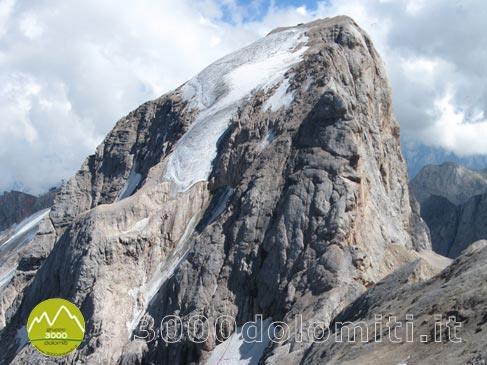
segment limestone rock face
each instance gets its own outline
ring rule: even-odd
[[[410,183],[411,187],[414,192],[417,199],[421,203],[432,195],[444,197],[452,203],[456,205],[461,205],[465,203],[473,196],[487,193],[487,170],[477,170],[469,169],[453,163],[444,163],[440,165],[429,165],[424,167]]]
[[[38,267],[29,281],[23,280],[18,269],[6,290],[19,292],[8,309],[9,314],[0,341],[4,362],[13,364],[36,363],[43,357],[30,346],[18,342],[31,309],[42,300],[58,296],[77,303],[87,320],[86,339],[76,352],[51,363],[88,364],[190,364],[205,363],[218,343],[216,332],[233,333],[235,326],[210,327],[208,339],[198,344],[184,336],[178,343],[165,343],[159,335],[147,344],[133,338],[150,322],[157,328],[163,317],[176,314],[184,320],[194,315],[204,315],[210,322],[222,315],[234,316],[237,327],[259,315],[290,324],[290,339],[285,343],[250,355],[252,363],[293,364],[300,362],[312,344],[307,338],[299,342],[292,324],[294,314],[301,313],[306,324],[317,319],[328,323],[364,291],[401,266],[415,260],[431,247],[428,232],[409,193],[406,170],[399,146],[399,128],[392,113],[391,94],[382,63],[369,38],[349,17],[338,17],[273,31],[265,38],[214,63],[180,88],[144,105],[121,120],[75,176],[66,183],[57,196],[48,219],[52,233],[35,237],[39,250]]]
[[[443,364],[483,364],[487,362],[487,337],[485,333],[487,326],[486,302],[487,294],[487,267],[485,263],[487,256],[487,241],[480,241],[470,246],[462,255],[440,273],[428,280],[428,276],[418,276],[418,270],[429,265],[428,261],[419,261],[409,264],[386,278],[363,295],[336,317],[335,323],[351,322],[350,327],[359,324],[364,331],[369,330],[369,341],[338,342],[334,333],[330,333],[330,340],[325,343],[314,345],[300,364],[358,364],[362,365],[383,364],[412,364],[425,365],[437,363],[439,358]],[[396,337],[389,337],[388,332],[384,331],[382,336],[376,332],[376,323],[381,323],[384,329],[390,317],[394,317],[403,325],[397,328]],[[448,330],[447,324],[451,316],[455,318],[456,331]],[[395,343],[390,339],[406,338],[412,334],[414,341]],[[375,320],[377,313],[386,316],[380,321]],[[376,334],[383,341],[374,341]],[[422,343],[419,336],[427,336]],[[412,316],[408,321],[406,315]]]
[[[0,234],[0,332],[19,303],[23,290],[34,276],[42,261],[49,254],[55,239],[47,238],[56,232],[48,219],[49,209],[52,205],[57,189],[53,188],[46,193],[38,197],[15,191],[5,193],[0,198],[0,209],[2,216],[1,226],[6,227]]]
[[[54,188],[46,193],[38,197],[26,193],[15,191],[6,192],[0,196],[0,236],[8,236],[9,232],[5,231],[14,225],[19,223],[26,218],[38,211],[51,207],[56,193],[58,189]]]
[[[421,205],[421,209],[422,217],[428,226],[429,228],[432,241],[432,247],[434,251],[444,256],[450,257],[450,252],[455,243],[461,212],[461,207],[454,204],[444,197],[433,195],[426,199]]]
[[[430,228],[433,247],[434,250],[442,255],[454,258],[458,257],[464,249],[474,242],[483,239],[487,239],[487,194],[475,195],[462,205],[455,205],[451,203],[445,198],[436,196],[432,196],[422,203],[421,209],[421,213],[424,220]]]
[[[34,206],[36,198],[34,196],[21,192],[15,191],[7,192],[0,196],[0,232],[8,228],[12,225],[19,222],[23,219],[30,215],[33,206]]]
[[[483,239],[487,239],[487,170],[473,170],[449,163],[436,166],[432,165],[424,168],[410,184],[415,196],[421,200],[420,214],[428,226],[431,233],[432,246],[434,251],[442,255],[454,258],[458,257],[464,249],[474,242]]]

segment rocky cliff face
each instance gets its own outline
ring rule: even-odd
[[[482,194],[487,193],[487,170],[477,170],[469,169],[453,163],[445,163],[440,165],[429,165],[423,168],[415,178],[411,180],[410,185],[414,192],[417,199],[421,203],[431,196],[440,196],[445,198],[452,203],[456,205],[461,205],[468,201],[471,197]]]
[[[34,206],[36,199],[34,196],[22,192],[14,191],[9,192],[5,192],[0,198],[0,232],[8,228],[14,224],[18,223],[28,216],[30,215],[33,206]]]
[[[485,284],[487,277],[487,268],[485,264],[487,257],[487,241],[480,241],[470,246],[456,261],[430,280],[430,275],[446,264],[437,261],[432,265],[430,258],[424,258],[407,265],[389,276],[371,290],[363,295],[336,317],[329,340],[322,344],[315,344],[300,364],[339,364],[351,365],[396,364],[411,364],[426,365],[440,363],[455,365],[459,364],[478,365],[487,363],[487,337],[485,333],[487,329],[487,290]],[[359,330],[355,341],[339,341],[340,337],[334,329],[349,321],[348,328],[359,327],[369,335],[368,340],[363,342]],[[400,323],[390,337],[387,328],[387,322],[393,317],[392,323]],[[455,330],[447,325],[451,316],[454,317]],[[376,314],[383,314],[383,318],[377,321]],[[402,337],[401,345],[393,342]],[[344,330],[344,339],[349,337]]]
[[[0,209],[3,219],[1,223],[5,229],[0,232],[0,331],[4,328],[8,309],[17,296],[24,289],[25,285],[34,274],[29,268],[38,268],[40,262],[37,256],[45,257],[51,248],[40,247],[34,242],[43,242],[42,236],[52,230],[44,222],[49,213],[49,208],[53,203],[57,189],[53,188],[48,192],[38,197],[15,191],[5,193],[0,198]],[[28,272],[19,282],[12,279],[17,270]],[[7,289],[9,282],[16,283]],[[39,239],[33,239],[38,235]]]
[[[9,232],[5,231],[14,225],[19,223],[34,213],[52,206],[57,189],[53,188],[48,192],[40,196],[36,197],[32,195],[17,191],[6,192],[0,196],[0,235],[8,236]]]
[[[405,166],[399,149],[399,128],[393,117],[390,92],[383,65],[368,36],[347,16],[276,30],[263,39],[212,64],[180,88],[142,106],[119,121],[93,156],[89,156],[78,173],[63,187],[41,231],[32,242],[34,249],[23,260],[5,290],[10,293],[0,343],[4,363],[20,364],[41,361],[42,356],[22,341],[27,317],[36,304],[50,297],[63,297],[79,305],[87,320],[86,339],[74,354],[45,363],[106,364],[212,363],[213,350],[220,343],[217,333],[231,334],[235,329],[258,314],[290,324],[290,339],[283,344],[247,352],[247,363],[298,364],[311,345],[309,337],[297,342],[292,316],[302,314],[306,325],[317,319],[327,323],[368,288],[399,267],[419,257],[430,245],[428,232],[410,201]],[[148,322],[157,325],[167,315],[178,315],[184,320],[195,315],[204,315],[210,322],[225,314],[236,319],[235,325],[211,325],[207,340],[197,344],[186,336],[173,345],[161,341],[160,333],[149,342],[132,340]]]
[[[458,257],[469,245],[479,240],[487,238],[487,176],[487,170],[472,170],[449,162],[438,166],[433,165],[425,167],[411,182],[411,188],[421,202],[421,215],[430,230],[433,250],[442,255],[454,258]]]

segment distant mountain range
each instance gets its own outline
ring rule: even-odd
[[[453,163],[444,163],[440,165],[429,165],[424,167],[410,183],[411,188],[421,205],[421,215],[430,229],[433,250],[442,255],[454,258],[458,257],[470,244],[482,239],[487,239],[487,169],[479,170],[469,169]]]
[[[442,148],[427,146],[423,144],[406,141],[402,141],[401,148],[407,167],[409,178],[413,179],[424,166],[431,165],[438,165],[445,162],[449,162],[469,168],[474,169],[487,169],[487,155],[459,156]]]

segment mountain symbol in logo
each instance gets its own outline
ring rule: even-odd
[[[30,324],[28,329],[28,333],[30,333],[35,324],[41,324],[45,320],[50,327],[54,327],[58,319],[64,311],[69,318],[76,323],[76,324],[84,334],[85,330],[81,324],[77,316],[72,314],[66,306],[62,305],[58,310],[55,316],[51,320],[48,314],[44,311],[39,317],[35,317]]]
[[[77,306],[73,303],[67,300],[60,298],[51,298],[40,303],[31,311],[26,325],[28,338],[33,346],[42,353],[49,356],[63,356],[76,350],[83,340],[85,335],[85,321],[83,315]]]

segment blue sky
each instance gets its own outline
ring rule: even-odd
[[[239,16],[243,22],[254,21],[261,20],[271,8],[299,8],[304,7],[310,11],[316,10],[317,6],[317,1],[313,1],[305,0],[307,1],[284,0],[280,1],[260,0],[253,0],[243,1],[241,0],[236,2],[236,5],[246,10],[240,12]],[[222,20],[231,23],[235,23],[235,3],[226,1],[220,1],[223,11],[223,15]],[[329,3],[329,1],[321,1],[321,3],[325,4]]]
[[[0,191],[19,185],[34,193],[41,192],[74,174],[86,156],[92,153],[118,119],[145,101],[156,98],[182,84],[211,62],[260,38],[276,27],[308,22],[318,18],[346,15],[351,16],[372,38],[385,63],[393,92],[395,114],[400,124],[403,139],[445,149],[461,156],[487,155],[487,22],[487,2],[480,0],[338,0],[326,2],[296,1],[180,0],[176,2],[167,0],[87,0],[76,2],[56,0],[0,0],[0,133]]]

